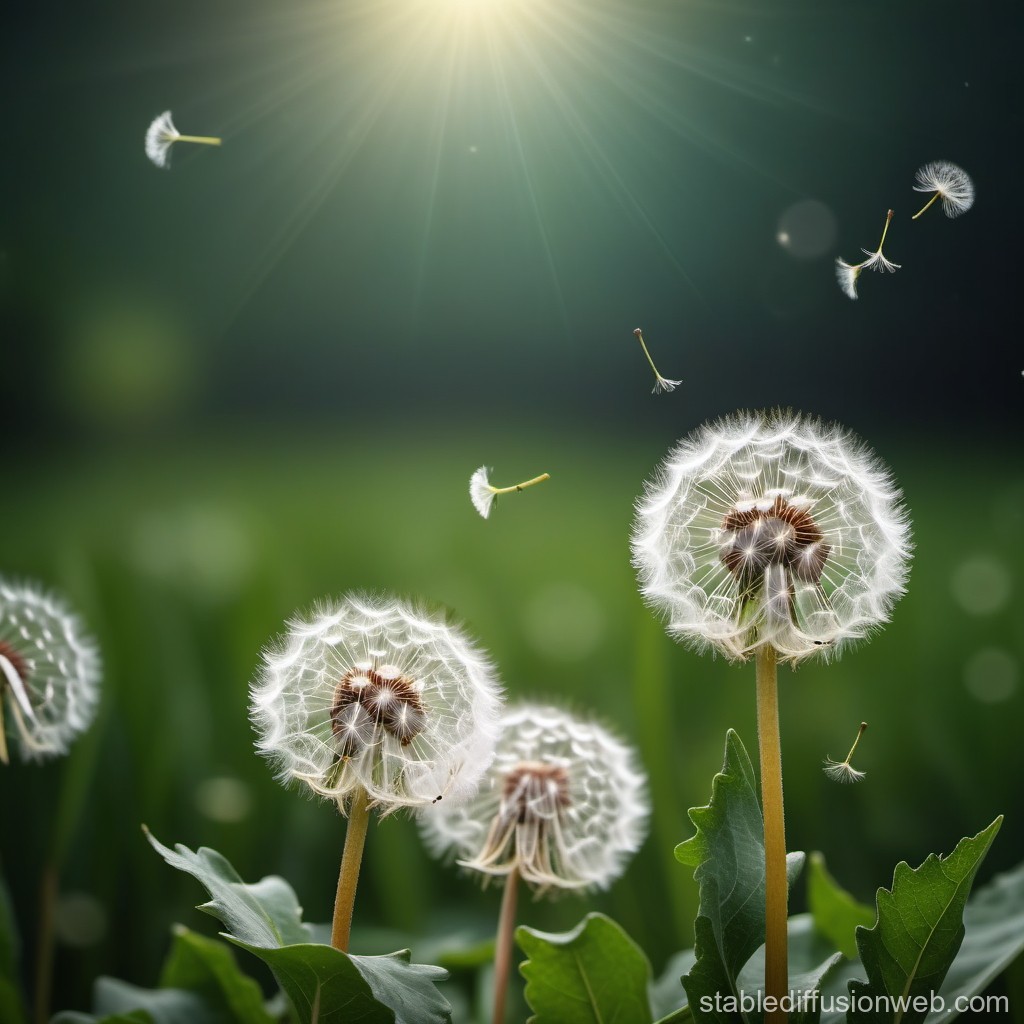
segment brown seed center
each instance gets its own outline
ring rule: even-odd
[[[24,683],[26,681],[29,673],[28,664],[23,656],[7,642],[0,640],[0,656],[4,657],[8,660],[15,672]],[[6,685],[7,681],[4,675],[0,672],[0,688]]]
[[[542,819],[551,819],[570,806],[569,775],[564,767],[540,762],[522,762],[506,774],[502,794],[502,810],[506,820],[513,815],[521,825],[531,816]]]
[[[824,543],[824,534],[805,507],[791,504],[779,494],[768,509],[731,510],[723,521],[720,555],[722,561],[737,579],[742,590],[746,591],[759,585],[764,579],[765,570],[774,565],[785,567],[798,580],[815,583],[820,581],[831,547]]]
[[[426,711],[414,680],[389,666],[368,668],[357,667],[348,670],[337,685],[330,715],[333,734],[341,745],[343,753],[350,756],[363,747],[372,745],[378,740],[380,728],[407,746],[426,725]]]

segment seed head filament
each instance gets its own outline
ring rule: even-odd
[[[514,869],[531,885],[542,891],[553,886],[572,886],[572,879],[566,878],[562,829],[564,819],[572,804],[569,773],[564,766],[540,761],[523,761],[507,772],[502,780],[500,802],[481,850],[475,858],[463,865],[488,874],[503,875]]]

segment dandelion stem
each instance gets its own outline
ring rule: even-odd
[[[639,329],[634,332],[640,344],[649,364],[656,378],[660,378],[661,376],[655,365],[643,338],[642,334]]]
[[[222,139],[217,137],[207,137],[187,135],[179,135],[175,136],[174,141],[178,142],[183,141],[193,143],[216,146],[222,145]]]
[[[521,491],[527,488],[550,479],[550,474],[546,473],[542,473],[541,475],[521,483],[507,487],[502,488],[498,488],[488,485],[488,489],[495,495],[499,495]]]
[[[924,206],[918,213],[914,214],[911,219],[916,220],[940,197],[941,193],[936,191]]]
[[[519,884],[518,868],[514,864],[506,877],[499,919],[495,955],[494,996],[492,1024],[503,1024],[505,1015],[506,1001],[511,961],[516,913],[517,895]]]
[[[369,803],[366,791],[360,787],[353,794],[348,810],[348,819],[333,916],[331,946],[344,952],[348,951],[355,897],[369,817]]]
[[[889,209],[887,213],[887,217],[877,252],[881,253],[890,223],[893,217],[893,210]]]
[[[40,882],[38,931],[36,949],[35,996],[35,1024],[46,1024],[50,1017],[50,1001],[53,973],[54,949],[54,919],[59,880],[57,866],[52,862],[43,869]]]
[[[861,722],[860,726],[856,737],[844,763],[849,764],[852,760],[853,756],[863,734],[867,727],[867,722]]]
[[[765,996],[776,1000],[776,1007],[788,991],[788,955],[787,938],[788,894],[778,697],[776,651],[769,643],[758,647],[756,659],[757,708],[766,875]],[[780,1009],[765,1015],[765,1024],[785,1024],[788,1014]]]

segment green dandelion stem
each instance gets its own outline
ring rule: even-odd
[[[176,135],[174,142],[183,141],[192,143],[216,146],[222,145],[222,139],[217,137],[210,137],[186,135]]]
[[[506,877],[499,918],[495,955],[494,998],[492,1020],[492,1024],[504,1024],[506,1000],[513,945],[519,877],[517,866],[513,866]]]
[[[787,939],[788,893],[778,696],[776,650],[769,644],[759,645],[756,657],[757,710],[764,831],[766,879],[765,994],[779,1001],[788,993],[788,958]],[[765,1015],[765,1024],[786,1024],[786,1012],[777,1011]]]
[[[359,788],[353,794],[348,811],[348,819],[333,916],[331,946],[344,952],[348,952],[354,904],[369,818],[369,802],[366,790]]]
[[[861,722],[860,726],[856,737],[845,760],[845,764],[850,764],[862,736],[867,727],[867,722]]]
[[[518,484],[502,488],[498,488],[488,485],[488,489],[496,496],[520,491],[550,479],[550,473],[542,473],[539,476]]]
[[[914,220],[918,219],[940,197],[941,193],[936,191],[924,206],[918,213],[914,214],[911,219]]]

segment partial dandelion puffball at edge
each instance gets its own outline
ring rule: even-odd
[[[60,600],[31,585],[21,585],[0,578],[0,734],[0,753],[6,762],[6,736],[14,740],[24,761],[38,760],[66,753],[72,740],[92,723],[99,700],[100,660],[95,642],[84,630],[77,616]]]
[[[908,515],[890,473],[868,448],[844,428],[788,412],[738,413],[705,425],[676,444],[647,486],[637,505],[632,538],[633,557],[643,598],[666,619],[669,634],[697,649],[717,651],[734,660],[745,660],[762,645],[773,645],[781,661],[795,662],[816,655],[829,659],[886,622],[906,582],[911,547]]]
[[[402,807],[417,807],[437,801],[456,802],[471,796],[491,760],[502,699],[500,686],[490,660],[461,630],[442,615],[391,597],[354,594],[318,605],[311,614],[291,620],[284,636],[265,650],[262,665],[251,688],[251,717],[259,737],[256,748],[274,764],[281,782],[301,781],[319,795],[338,801],[342,807],[360,789],[383,814]]]
[[[973,182],[969,175],[960,167],[952,162],[940,160],[928,163],[916,171],[914,190],[925,193],[935,193],[929,201],[912,219],[918,219],[937,199],[941,199],[943,211],[947,217],[954,218],[970,209],[974,203],[975,193]]]
[[[443,803],[423,809],[419,817],[424,842],[435,855],[457,859],[458,864],[487,878],[507,876],[513,870],[537,891],[605,889],[619,876],[646,836],[649,808],[645,774],[637,767],[634,751],[602,726],[555,707],[523,703],[505,710],[494,760],[476,796],[458,808]]]

